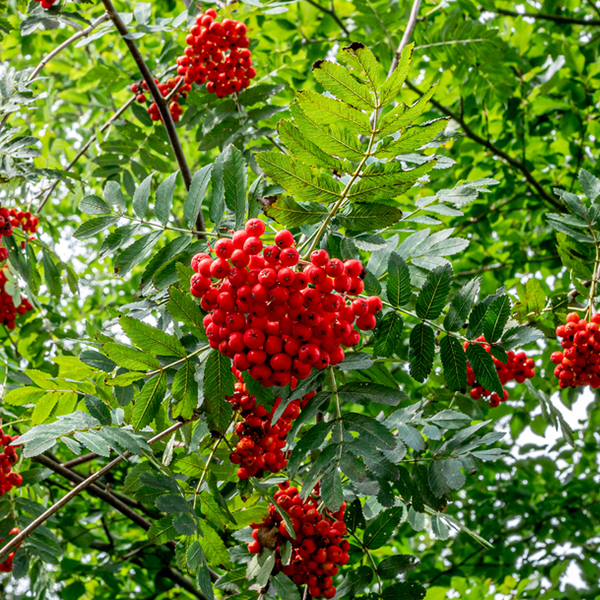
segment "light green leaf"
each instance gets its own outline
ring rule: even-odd
[[[152,182],[153,172],[150,175],[146,177],[136,189],[133,198],[133,209],[136,215],[142,220],[145,216],[147,211],[149,196]]]
[[[131,418],[131,422],[135,429],[140,429],[150,424],[157,414],[166,393],[167,381],[166,373],[162,372],[154,376],[147,381],[136,399]]]
[[[156,190],[155,213],[159,221],[164,225],[168,223],[172,205],[176,182],[179,172],[180,171],[176,171],[159,184]]]

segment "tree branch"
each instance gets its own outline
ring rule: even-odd
[[[564,208],[557,199],[551,196],[533,175],[529,169],[519,160],[514,158],[504,151],[492,143],[476,134],[464,120],[461,116],[455,113],[432,98],[430,101],[438,110],[458,123],[469,138],[488,149],[497,156],[503,159],[513,167],[521,172],[526,180],[538,193],[542,198],[556,209],[562,211]],[[421,96],[424,94],[413,84],[407,80],[406,85],[413,91]]]
[[[538,20],[546,20],[561,24],[587,25],[600,26],[600,19],[587,19],[543,13],[520,13],[513,11],[497,8],[490,12],[493,12],[507,16],[522,17],[529,17]]]
[[[108,14],[129,50],[158,108],[178,164],[186,189],[189,190],[192,178],[191,172],[185,156],[167,103],[158,88],[151,73],[133,39],[129,38],[129,32],[110,0],[102,0]],[[198,214],[197,230],[204,231],[205,227],[202,212]]]
[[[388,73],[388,79],[398,66],[402,51],[409,42],[417,22],[419,9],[420,8],[421,0],[414,0],[406,27],[402,38],[397,50],[396,51]]]
[[[80,483],[72,490],[50,507],[41,515],[34,520],[18,534],[12,537],[0,550],[0,559],[6,556],[9,552],[15,548],[37,528],[80,493],[111,470],[121,462],[127,458],[131,457],[132,453],[126,451],[123,455],[116,458],[110,462],[103,468],[91,475]],[[187,422],[178,422],[164,431],[158,434],[149,440],[147,444],[153,444],[182,427]]]
[[[342,30],[348,39],[351,34],[341,19],[337,14],[333,7],[329,9],[321,5],[314,0],[305,0],[310,4],[319,10],[327,14],[332,17]]]

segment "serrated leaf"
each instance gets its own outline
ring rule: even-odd
[[[436,138],[445,128],[448,122],[448,118],[444,117],[420,126],[414,126],[405,130],[397,141],[390,138],[386,138],[377,148],[374,155],[378,158],[394,158],[401,155],[413,152]]]
[[[177,372],[173,380],[172,387],[172,392],[175,399],[180,403],[174,407],[173,413],[174,417],[181,417],[187,420],[192,417],[198,402],[198,385],[195,379],[195,366],[191,361],[186,360],[183,366]]]
[[[417,299],[415,308],[417,316],[422,319],[436,319],[441,313],[448,297],[453,275],[452,268],[449,264],[444,266],[436,268],[430,272]]]
[[[387,294],[388,301],[394,306],[399,307],[406,305],[410,300],[412,294],[410,276],[408,268],[404,260],[395,252],[391,252],[388,263]]]
[[[378,325],[374,335],[373,354],[376,356],[390,357],[399,353],[401,346],[401,340],[403,325],[403,320],[399,313],[391,311],[383,316]]]
[[[156,498],[155,503],[156,507],[162,512],[169,514],[178,513],[188,513],[188,504],[182,496],[177,494],[164,494]]]
[[[410,364],[410,373],[413,378],[421,383],[425,381],[429,374],[433,365],[434,355],[434,333],[432,328],[428,325],[424,323],[418,323],[411,331],[409,345],[409,352],[408,356]]]
[[[468,360],[478,382],[481,385],[486,389],[496,393],[502,398],[503,388],[501,383],[493,360],[489,353],[478,343],[472,343],[467,346],[466,352]]]
[[[184,220],[190,228],[195,227],[196,221],[201,209],[211,177],[211,173],[213,165],[206,165],[194,174],[188,193],[184,202],[183,211]]]
[[[272,204],[264,206],[263,209],[266,215],[274,220],[278,223],[287,227],[295,227],[308,224],[314,224],[322,222],[328,215],[327,209],[323,206],[314,202],[304,202],[298,203],[292,197],[282,195]]]
[[[398,437],[409,447],[419,452],[425,450],[425,444],[421,432],[414,427],[402,423],[398,425]]]
[[[349,230],[356,231],[379,230],[390,226],[399,221],[402,217],[403,212],[399,209],[388,205],[375,203],[365,204],[355,203],[342,211],[337,217],[341,225]]]
[[[309,429],[295,446],[289,458],[288,467],[290,473],[295,473],[306,455],[311,450],[318,449],[320,445],[324,442],[326,438],[333,426],[333,423],[326,423],[321,421]]]
[[[499,339],[507,322],[510,315],[511,307],[511,303],[508,295],[502,295],[495,299],[490,306],[486,313],[483,324],[483,331],[485,338],[488,343],[494,343]]]
[[[356,413],[350,413],[343,416],[342,421],[346,429],[359,433],[359,439],[375,447],[385,449],[393,449],[396,445],[396,440],[393,434],[380,422],[368,416]]]
[[[221,433],[225,431],[231,419],[232,411],[232,407],[225,397],[233,397],[234,389],[234,384],[233,375],[231,372],[231,361],[217,350],[213,350],[209,355],[206,361],[204,384],[204,395],[208,424],[211,430],[215,430]]]
[[[89,394],[84,397],[86,407],[92,416],[98,420],[101,424],[106,425],[110,424],[112,421],[110,411],[107,405],[98,397]]]
[[[600,179],[599,179],[584,169],[581,169],[578,178],[585,195],[593,203],[600,194]]]
[[[339,184],[328,174],[322,174],[292,157],[273,151],[259,153],[256,157],[257,162],[267,175],[289,192],[293,194],[297,201],[330,203],[339,200],[340,194]]]
[[[422,600],[426,594],[426,589],[420,584],[414,581],[403,581],[395,584],[383,590],[378,596],[377,600]]]
[[[136,215],[141,219],[145,217],[147,210],[149,197],[152,181],[153,173],[149,174],[135,190],[133,198],[133,209]]]
[[[357,404],[369,403],[372,402],[390,406],[396,406],[402,401],[408,398],[405,393],[397,389],[376,383],[368,382],[358,382],[345,383],[339,390],[340,398],[346,402],[351,402]]]
[[[342,505],[343,499],[343,491],[339,470],[335,467],[328,470],[324,475],[321,481],[321,497],[327,508],[333,512],[339,510]]]
[[[111,214],[111,209],[107,202],[98,196],[94,195],[88,195],[83,197],[78,206],[79,210],[85,214],[92,215],[96,215]]]
[[[447,331],[458,331],[464,326],[475,298],[480,288],[481,282],[481,278],[477,278],[470,281],[463,286],[453,298],[443,323],[444,327]]]
[[[173,525],[173,516],[168,516],[155,521],[147,532],[148,537],[154,544],[158,545],[166,543],[176,537],[177,533]]]
[[[412,42],[404,47],[400,56],[397,67],[381,86],[380,93],[380,101],[382,106],[385,106],[396,99],[401,89],[408,74],[412,58],[414,47],[414,43]]]
[[[241,151],[231,144],[224,150],[223,169],[223,174],[225,201],[227,208],[233,212],[235,216],[236,229],[239,229],[243,225],[246,211],[246,197],[247,169],[245,161]]]
[[[524,326],[520,327],[515,327],[507,330],[502,337],[502,346],[504,350],[508,351],[518,347],[520,347],[537,340],[542,339],[546,336],[541,331],[532,327]]]
[[[369,111],[376,107],[375,102],[368,87],[358,81],[343,67],[338,64],[327,61],[317,61],[313,67],[313,74],[322,87],[333,95],[338,99],[347,103],[352,106]]]
[[[104,187],[103,192],[104,197],[110,205],[115,205],[122,211],[126,210],[127,205],[119,184],[117,181],[109,180]]]
[[[131,418],[131,422],[135,429],[140,429],[150,424],[157,414],[166,393],[167,383],[166,373],[162,372],[154,376],[147,381],[136,399]]]
[[[502,288],[493,295],[488,296],[476,304],[469,316],[469,325],[466,332],[466,337],[469,339],[474,339],[483,332],[483,324],[486,313],[491,303],[499,296],[504,293],[504,288]]]
[[[405,507],[403,505],[385,510],[372,522],[368,526],[365,531],[363,537],[364,546],[370,550],[374,550],[383,546],[388,543],[394,531],[401,522],[405,514]]]
[[[416,556],[404,554],[397,554],[384,559],[379,564],[377,568],[378,575],[383,579],[396,579],[397,576],[413,570],[420,564],[420,560]]]
[[[461,472],[462,462],[457,458],[452,458],[452,457],[444,460],[442,464],[442,471],[449,487],[454,490],[460,489],[466,483],[466,476]]]
[[[203,549],[209,564],[216,567],[221,567],[227,569],[231,569],[231,563],[227,549],[219,536],[211,526],[205,521],[201,520],[200,525],[203,534],[200,540]]]
[[[173,201],[176,181],[180,171],[176,171],[159,184],[156,190],[155,213],[159,221],[164,225],[168,223]]]
[[[283,598],[286,600],[300,600],[300,594],[297,587],[290,578],[280,571],[278,574],[271,578],[271,582],[275,591],[279,598]]]
[[[143,350],[153,352],[160,355],[171,356],[186,357],[187,353],[185,349],[179,341],[174,337],[162,331],[134,318],[126,316],[121,316],[119,320],[122,327],[125,333],[132,342]]]
[[[189,326],[196,336],[202,339],[206,339],[203,322],[203,317],[201,312],[197,305],[188,294],[172,286],[169,290],[169,295],[170,299],[167,303],[166,307],[170,315]]]
[[[60,275],[59,271],[48,252],[43,247],[42,252],[42,265],[43,263],[45,281],[49,292],[56,298],[60,298],[62,290]]]
[[[112,361],[121,367],[131,370],[146,371],[160,368],[160,362],[154,356],[131,347],[116,343],[110,342],[103,345],[103,351]]]
[[[451,391],[465,391],[467,387],[467,357],[460,341],[449,335],[447,335],[440,340],[440,352],[446,384]]]
[[[89,431],[87,432],[75,432],[74,437],[78,441],[89,450],[101,456],[107,457],[110,456],[110,447],[103,438],[93,431]]]

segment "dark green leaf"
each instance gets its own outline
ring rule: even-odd
[[[164,225],[168,223],[174,196],[176,181],[180,171],[176,171],[159,184],[156,190],[155,213],[159,221]]]
[[[446,384],[451,391],[465,391],[467,386],[467,360],[465,352],[462,345],[459,340],[446,334],[440,341],[440,354],[442,362]]]
[[[432,328],[428,325],[424,323],[418,323],[412,330],[410,336],[409,349],[410,373],[413,378],[420,382],[424,382],[427,378],[433,365],[434,355],[434,333]]]
[[[388,301],[394,306],[399,307],[406,305],[410,300],[412,294],[409,270],[405,262],[395,251],[390,254],[388,265],[387,292]]]
[[[488,390],[495,392],[502,398],[503,389],[493,360],[489,353],[478,343],[470,343],[466,350],[469,363],[474,372],[478,383]]]
[[[432,270],[429,274],[416,302],[416,313],[419,318],[424,319],[436,319],[441,313],[448,297],[453,275],[451,265],[445,265]]]
[[[511,307],[510,298],[506,295],[502,295],[494,300],[487,311],[484,320],[483,327],[483,331],[485,338],[488,343],[496,342],[500,337],[507,322],[510,315]]]
[[[464,326],[472,306],[474,300],[479,290],[481,283],[481,278],[476,278],[465,284],[453,298],[448,312],[444,320],[444,328],[448,331],[458,331]]]

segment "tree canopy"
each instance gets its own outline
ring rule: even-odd
[[[441,600],[445,598],[595,598],[599,595],[598,404],[600,334],[595,320],[600,262],[600,173],[596,161],[600,8],[595,1],[515,3],[506,1],[252,0],[214,5],[160,0],[150,3],[0,0],[0,367],[1,376],[0,571],[1,598],[306,600],[311,597]],[[256,233],[265,249],[244,245]],[[234,265],[233,246],[244,256]]]

